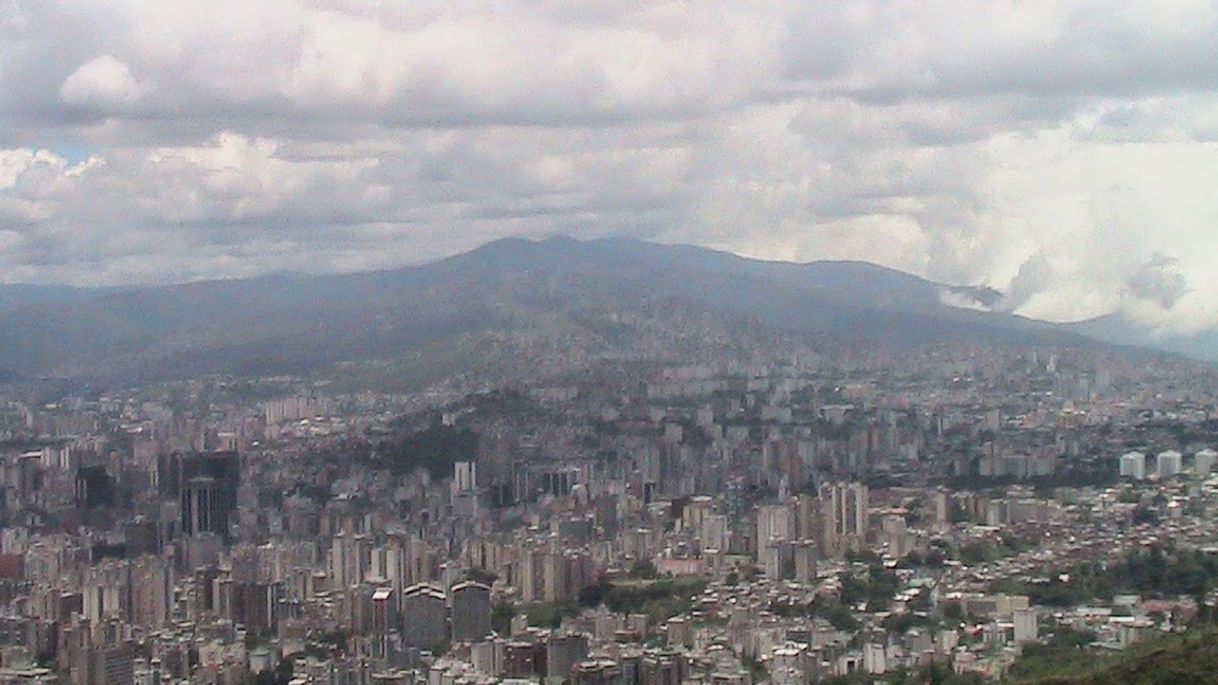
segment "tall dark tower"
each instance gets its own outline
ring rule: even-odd
[[[187,535],[209,532],[223,536],[227,535],[229,509],[226,504],[221,485],[216,479],[206,476],[200,476],[190,479],[180,492],[182,532]]]
[[[239,458],[237,452],[213,452],[209,453],[177,453],[172,457],[171,485],[181,503],[181,526],[183,534],[192,535],[203,532],[210,532],[227,537],[230,513],[237,507],[237,496],[240,479]]]
[[[113,505],[115,500],[114,482],[107,472],[104,466],[96,465],[80,467],[77,471],[75,482],[75,492],[77,505],[86,508],[90,508]]]

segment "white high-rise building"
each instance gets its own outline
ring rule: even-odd
[[[710,549],[726,551],[728,546],[729,525],[727,516],[722,514],[708,514],[702,518],[699,530],[699,537],[703,549]]]
[[[823,549],[838,557],[849,549],[857,549],[867,534],[869,523],[869,498],[867,485],[859,483],[840,483],[821,486],[818,493],[823,519]]]
[[[1017,609],[1013,612],[1014,626],[1014,638],[1015,642],[1020,643],[1032,642],[1038,640],[1038,627],[1036,609],[1030,608],[1025,608]]]
[[[454,469],[453,492],[468,492],[477,489],[476,463],[472,462],[461,461],[454,463]]]
[[[768,504],[759,506],[757,513],[757,548],[759,553],[768,543],[775,541],[786,541],[793,538],[793,518],[791,508],[784,504]]]
[[[1134,451],[1123,454],[1120,458],[1120,466],[1119,475],[1137,480],[1145,480],[1145,475],[1146,456],[1141,452]]]
[[[885,645],[874,643],[869,643],[864,645],[863,656],[863,666],[865,671],[870,674],[879,675],[886,673],[887,669],[887,657]]]
[[[1218,452],[1210,448],[1205,448],[1197,452],[1194,456],[1194,473],[1201,477],[1208,476],[1212,470],[1215,463],[1218,462]]]
[[[792,550],[794,565],[794,579],[798,582],[810,585],[815,583],[817,579],[817,554],[816,543],[812,540],[803,540],[794,544]]]
[[[1170,478],[1178,474],[1182,471],[1182,456],[1180,452],[1173,450],[1168,450],[1157,454],[1157,472],[1160,479],[1165,479]]]

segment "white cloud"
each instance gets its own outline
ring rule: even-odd
[[[437,257],[503,235],[624,233],[712,245],[766,257],[868,259],[947,282],[989,285],[1009,292],[1003,305],[1024,314],[1066,321],[1120,310],[1164,331],[1217,327],[1218,200],[1207,186],[1218,171],[1218,10],[1202,0],[979,3],[962,0],[847,0],[843,2],[560,2],[217,0],[204,10],[185,0],[112,2],[0,0],[0,265],[7,280],[102,282],[160,281],[250,274],[279,269],[354,270]]]
[[[120,108],[130,107],[138,102],[147,90],[147,86],[136,80],[127,64],[109,55],[101,55],[83,64],[64,80],[58,92],[67,105],[83,107],[94,107],[107,112]]]

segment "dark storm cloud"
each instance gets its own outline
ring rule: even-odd
[[[1142,267],[1127,282],[1130,293],[1136,297],[1149,300],[1165,308],[1171,308],[1188,292],[1187,279],[1179,271],[1179,260],[1165,255],[1156,255]]]

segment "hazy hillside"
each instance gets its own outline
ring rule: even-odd
[[[32,305],[64,302],[94,297],[107,291],[52,285],[34,285],[20,284],[6,285],[0,284],[0,312],[10,311]]]
[[[648,347],[736,343],[767,334],[828,336],[903,346],[960,338],[980,341],[1078,343],[1085,340],[1060,328],[1015,317],[943,305],[944,286],[874,265],[854,262],[779,263],[750,260],[706,249],[619,239],[587,241],[559,238],[536,242],[509,238],[424,266],[350,275],[270,277],[44,297],[0,312],[0,366],[28,376],[107,376],[302,371],[343,361],[413,359],[441,350],[467,363],[495,353],[510,361],[511,333],[533,338],[530,349],[556,342],[593,353],[628,356]]]
[[[1065,325],[1069,330],[1110,344],[1149,347],[1208,361],[1218,361],[1218,331],[1205,331],[1189,335],[1176,334],[1168,335],[1157,335],[1118,313],[1081,322]]]

